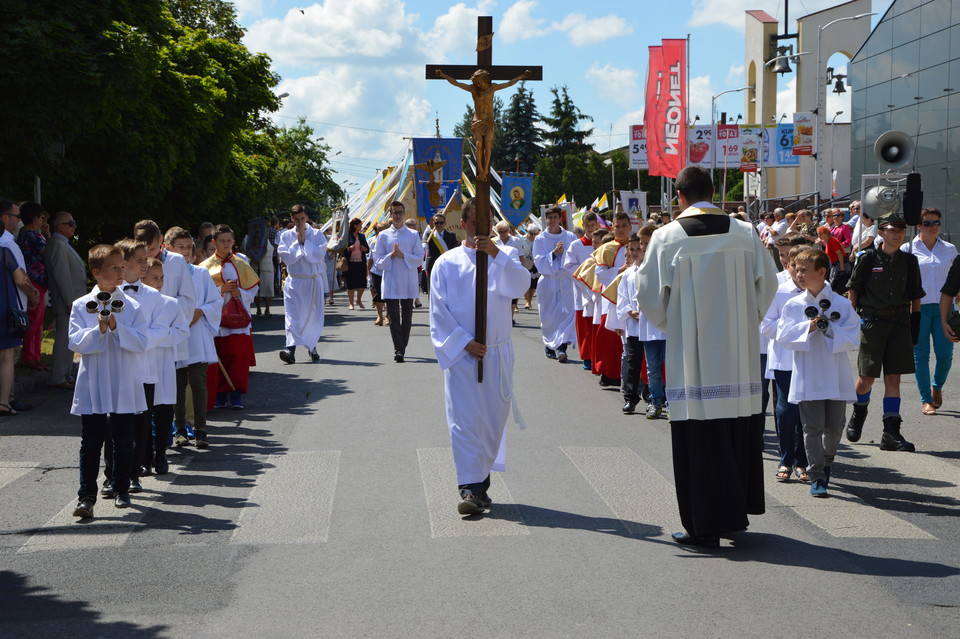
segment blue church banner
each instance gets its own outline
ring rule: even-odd
[[[462,170],[463,139],[459,138],[413,138],[413,163],[417,211],[417,215],[429,221],[435,213],[440,212],[455,193],[459,193]]]
[[[528,173],[503,173],[502,177],[501,198],[501,212],[515,229],[531,214],[532,186],[534,174]]]

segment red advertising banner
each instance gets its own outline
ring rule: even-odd
[[[687,120],[686,116],[687,90],[686,39],[663,39],[661,47],[650,47],[650,52],[644,122],[648,143],[649,174],[674,178],[685,165],[687,157]]]

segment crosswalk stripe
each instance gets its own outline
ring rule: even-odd
[[[33,462],[0,462],[0,489],[15,481],[24,475],[36,468],[38,464]]]
[[[432,538],[530,535],[529,528],[524,524],[520,510],[516,505],[500,473],[491,473],[491,496],[496,500],[491,509],[482,516],[466,519],[456,512],[457,497],[456,492],[457,480],[451,449],[445,448],[418,448],[417,452],[423,486],[426,498]]]
[[[841,482],[831,482],[829,489],[831,497],[824,499],[813,498],[809,493],[809,485],[793,480],[787,484],[772,480],[778,468],[778,458],[766,455],[764,460],[765,484],[766,492],[798,515],[834,537],[848,538],[937,539],[933,535],[902,519],[870,505],[855,495],[844,490]]]
[[[73,500],[31,536],[27,543],[17,550],[19,554],[45,550],[68,550],[119,547],[125,543],[131,534],[145,529],[142,521],[147,514],[158,508],[163,494],[146,492],[132,495],[132,507],[128,509],[116,509],[111,500],[99,496],[94,511],[94,518],[80,521],[72,515],[77,503]],[[184,487],[177,483],[177,474],[172,474],[170,482],[165,484],[162,490],[166,494],[184,491]],[[185,470],[194,458],[189,455],[178,468]],[[150,478],[143,481],[146,487]]]
[[[664,535],[680,529],[679,517],[676,510],[673,485],[630,448],[582,447],[561,447],[561,451],[566,455],[591,486],[633,536],[651,536],[652,527],[659,527]]]
[[[241,511],[231,539],[232,543],[300,544],[321,543],[328,541],[335,492],[339,471],[341,452],[337,451],[303,451],[270,456],[267,460],[268,470],[263,474],[250,494],[249,502]]]

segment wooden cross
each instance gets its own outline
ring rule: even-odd
[[[493,33],[491,16],[478,16],[477,65],[426,65],[426,79],[470,80],[477,70],[485,70],[489,75],[489,81],[506,80],[504,85],[494,85],[493,90],[507,87],[522,79],[542,80],[542,67],[496,66],[492,64],[492,43]],[[492,122],[482,140],[477,138],[477,119],[474,124],[475,144],[477,148],[476,235],[487,238],[490,234],[490,207],[489,158],[493,139]],[[475,339],[482,344],[486,342],[487,254],[477,250],[476,295],[476,322]],[[485,115],[492,120],[492,91],[488,91],[481,97],[477,89],[477,84],[469,85],[454,82],[458,87],[473,92],[475,113],[478,119]],[[483,359],[478,361],[478,383],[483,381]]]

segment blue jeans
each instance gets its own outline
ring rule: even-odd
[[[643,342],[644,353],[646,360],[646,367],[648,378],[648,385],[650,389],[651,403],[656,406],[661,407],[665,404],[665,385],[663,373],[663,365],[665,357],[665,340],[652,340]]]
[[[774,381],[777,393],[777,400],[775,409],[777,421],[777,433],[780,451],[780,465],[789,467],[798,466],[806,468],[807,460],[803,440],[803,432],[799,406],[788,402],[789,390],[792,375],[791,371],[774,370]]]
[[[915,376],[920,396],[921,403],[932,403],[930,372],[930,344],[932,339],[936,361],[932,389],[941,390],[946,382],[952,364],[953,350],[953,344],[944,334],[941,324],[938,304],[923,304],[920,306],[921,318],[918,344],[914,347]]]

